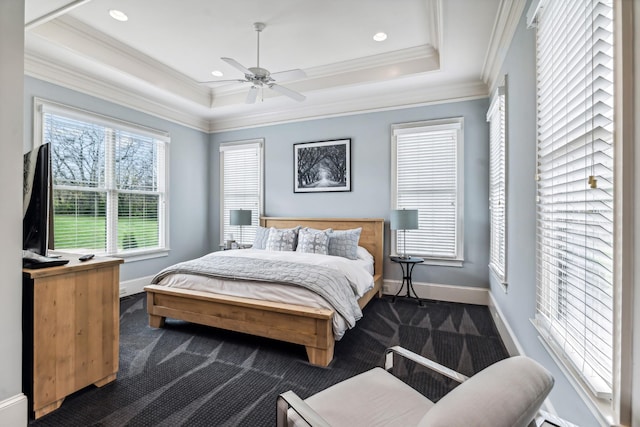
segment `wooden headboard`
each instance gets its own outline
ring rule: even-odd
[[[287,228],[292,228],[298,226],[304,226],[317,229],[324,229],[331,228],[335,230],[341,230],[352,229],[362,227],[362,231],[360,236],[359,245],[367,249],[374,257],[374,274],[382,277],[384,260],[383,256],[384,244],[384,219],[354,218],[308,218],[286,217],[260,217],[260,225],[264,227]]]

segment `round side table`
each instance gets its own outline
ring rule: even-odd
[[[405,258],[398,256],[391,256],[390,258],[392,262],[399,263],[402,269],[403,276],[403,280],[399,290],[394,296],[392,301],[395,302],[395,298],[400,294],[405,284],[407,288],[405,296],[409,298],[413,298],[417,299],[420,306],[422,306],[422,300],[418,297],[412,284],[412,272],[415,265],[424,262],[424,258],[415,257],[411,257]],[[412,291],[414,296],[410,295]]]

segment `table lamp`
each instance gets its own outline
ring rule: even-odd
[[[240,239],[239,243],[242,245],[243,244],[242,235],[242,227],[248,225],[252,225],[252,211],[250,210],[236,209],[238,210],[230,210],[230,225],[236,226],[240,226]]]
[[[403,242],[404,246],[401,258],[404,259],[410,258],[406,252],[406,230],[418,229],[418,210],[414,209],[402,209],[398,210],[391,210],[390,225],[391,230],[403,230]]]

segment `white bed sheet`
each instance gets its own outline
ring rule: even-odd
[[[306,288],[282,284],[237,280],[226,280],[195,275],[183,274],[172,274],[162,279],[158,284],[164,286],[216,293],[226,295],[251,298],[268,301],[296,304],[311,307],[332,309],[329,303],[323,298]],[[363,260],[349,260],[341,257],[293,252],[281,252],[252,249],[242,249],[216,252],[216,256],[238,256],[291,261],[306,264],[322,265],[344,271],[352,285],[357,290],[354,294],[355,299],[359,298],[374,286],[372,273],[373,265],[371,261]],[[340,340],[348,328],[347,323],[341,315],[336,312],[332,319],[334,336],[335,340]]]

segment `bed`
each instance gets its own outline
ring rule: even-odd
[[[309,363],[320,366],[327,366],[333,358],[335,339],[333,331],[333,321],[336,314],[333,309],[219,294],[196,289],[183,289],[157,285],[145,286],[150,327],[162,327],[166,317],[279,340],[305,346]],[[359,244],[373,256],[373,287],[362,295],[357,302],[359,307],[363,309],[374,296],[381,296],[383,271],[383,219],[364,219],[350,218],[346,219],[324,218],[286,218],[264,217],[259,220],[262,227],[291,228],[298,226],[320,229],[346,230],[362,227]]]

